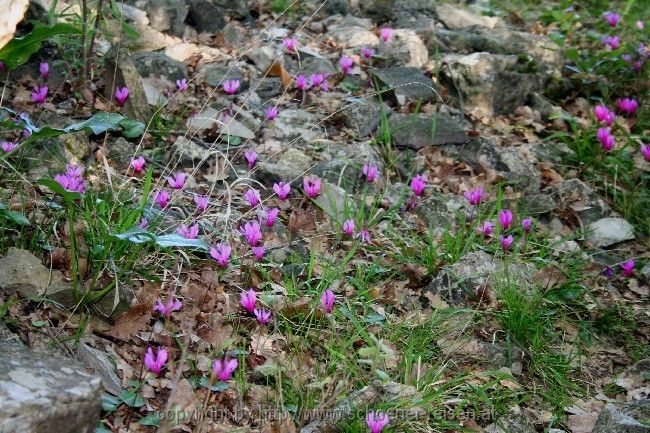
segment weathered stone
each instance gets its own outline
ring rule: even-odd
[[[387,90],[386,94],[395,98],[398,103],[402,105],[409,101],[431,102],[436,99],[436,94],[434,89],[432,80],[423,74],[421,70],[417,68],[399,67],[392,67],[380,69],[371,69],[372,78],[376,80],[380,90]]]
[[[116,88],[128,87],[129,91],[129,95],[124,106],[120,110],[122,114],[140,121],[147,123],[151,117],[151,113],[138,69],[126,52],[118,49],[112,49],[105,57],[106,84],[105,95],[107,100],[115,100],[114,93]]]
[[[587,238],[587,242],[596,247],[606,247],[625,241],[631,240],[635,239],[633,226],[623,218],[602,218],[588,225],[587,229],[588,233]]]
[[[106,158],[114,163],[118,168],[123,169],[127,168],[130,164],[131,160],[135,153],[135,145],[122,137],[118,137],[113,140],[109,139],[106,145],[105,152]]]
[[[172,160],[177,161],[183,167],[196,167],[199,163],[207,161],[210,157],[216,153],[216,149],[211,150],[183,136],[178,136],[173,145],[172,146],[172,154],[171,156]]]
[[[189,17],[196,28],[199,32],[214,33],[221,32],[226,22],[224,15],[230,15],[239,18],[245,18],[248,14],[248,9],[244,0],[189,0]]]
[[[223,29],[223,35],[226,46],[233,48],[238,48],[244,45],[246,41],[246,37],[240,26],[234,22],[230,21]]]
[[[310,75],[314,73],[322,73],[330,75],[338,71],[329,59],[322,57],[308,56],[303,58],[298,62],[294,57],[286,57],[285,61],[287,68],[293,75],[302,74],[306,75],[308,79]]]
[[[42,264],[40,259],[31,254],[29,251],[12,247],[8,249],[7,253],[0,260],[0,288],[6,295],[17,294],[23,297],[36,297],[45,295],[50,287],[63,283],[63,275],[57,270],[51,270]]]
[[[519,414],[509,413],[499,418],[495,423],[491,424],[485,428],[485,433],[537,433],[534,427],[523,415]]]
[[[382,114],[382,106],[379,102],[372,100],[357,98],[346,98],[345,105],[340,112],[332,117],[332,120],[336,120],[341,119],[346,126],[354,129],[357,133],[359,138],[364,138],[373,133],[381,123],[382,115],[388,117],[393,113],[389,106],[384,105]]]
[[[342,186],[346,191],[357,192],[367,185],[367,181],[362,172],[362,168],[365,163],[369,163],[377,166],[380,172],[383,172],[384,166],[382,158],[378,155],[377,150],[372,146],[370,142],[363,142],[359,143],[346,143],[342,144],[334,143],[329,143],[327,147],[327,154],[324,161],[318,163],[310,172],[335,185]]]
[[[188,74],[186,65],[178,61],[172,59],[163,53],[157,52],[139,52],[130,56],[130,60],[133,62],[141,77],[158,76],[165,77],[174,82],[179,79],[187,78]]]
[[[379,49],[378,54],[386,58],[390,65],[396,65],[419,68],[423,67],[428,61],[428,52],[426,47],[418,35],[413,30],[403,29],[393,31],[393,37],[387,44],[382,41],[379,45]]]
[[[428,0],[395,0],[395,17],[394,22],[396,28],[405,28],[415,30],[421,37],[425,37],[429,36],[435,27],[435,23],[437,19],[436,2]]]
[[[233,117],[226,117],[225,119],[221,116],[221,112],[211,107],[207,107],[194,117],[187,120],[186,125],[189,128],[193,130],[202,130],[216,127],[221,134],[227,135],[239,137],[245,139],[254,139],[255,135],[253,132],[240,122]]]
[[[414,212],[422,218],[430,229],[439,231],[452,228],[457,220],[457,215],[463,208],[465,204],[465,199],[457,195],[451,194],[434,194],[420,200]]]
[[[436,10],[440,21],[449,29],[459,29],[472,26],[481,26],[489,29],[493,29],[498,26],[502,25],[501,21],[498,17],[478,16],[466,10],[457,8],[447,3],[440,3],[436,5]]]
[[[216,64],[209,64],[199,68],[198,73],[204,83],[212,87],[221,87],[226,80],[240,80],[240,85],[239,92],[243,91],[249,86],[244,80],[240,68],[223,66]]]
[[[121,47],[133,50],[153,51],[162,49],[180,43],[182,39],[167,34],[157,30],[152,27],[146,12],[133,6],[121,2],[116,4],[117,8],[121,11],[122,17],[141,35],[137,38],[124,38],[121,43]],[[122,25],[119,20],[106,20],[105,22],[108,27],[109,31],[115,34],[122,32]],[[112,50],[117,50],[115,46]]]
[[[278,115],[274,121],[273,125],[266,129],[266,133],[273,138],[284,141],[285,143],[293,145],[301,145],[306,144],[322,136],[322,126],[320,125],[321,119],[313,113],[300,109],[288,109],[286,110],[280,110]]]
[[[602,218],[617,216],[605,201],[600,198],[597,193],[579,179],[569,179],[549,188],[550,192],[560,209],[569,209],[576,213],[582,225],[585,226]]]
[[[0,351],[3,355],[0,359],[0,432],[5,433],[19,432],[24,433],[93,433],[99,418],[101,403],[101,379],[86,373],[81,365],[72,360],[53,355],[44,356],[33,352],[16,342],[0,339]]]
[[[103,298],[93,304],[94,310],[102,316],[106,318],[116,318],[123,314],[129,310],[133,301],[134,293],[130,287],[120,283],[117,300],[116,297],[116,292],[114,288],[107,293]],[[189,184],[193,179],[190,175],[185,184]]]
[[[261,72],[266,72],[274,62],[281,62],[283,58],[278,51],[276,51],[271,45],[260,45],[246,51],[245,55]]]
[[[592,433],[650,433],[650,426],[647,421],[650,417],[650,400],[646,400],[620,405],[615,405],[609,402],[601,411]]]
[[[358,26],[352,26],[336,25],[328,29],[328,35],[331,37],[345,48],[369,47],[377,45],[379,42],[379,38],[377,35],[366,28]]]
[[[347,208],[348,212],[353,212],[355,200],[343,188],[323,180],[320,194],[314,199],[315,204],[321,208],[326,215],[341,223],[345,220]]]
[[[344,15],[348,14],[350,10],[349,1],[347,0],[328,0],[325,6],[325,10],[328,14],[332,15],[337,14]]]
[[[359,0],[358,5],[360,15],[371,18],[375,22],[383,23],[384,22],[393,20],[395,17],[395,0]]]
[[[280,78],[274,77],[266,77],[258,81],[251,83],[251,90],[255,92],[263,101],[267,101],[271,99],[279,96],[283,94],[283,84]]]
[[[295,148],[289,147],[283,152],[275,157],[273,162],[261,161],[257,163],[256,168],[255,175],[258,180],[267,186],[271,186],[276,182],[290,182],[296,179],[300,180],[309,170],[311,165],[311,159],[301,151]]]
[[[84,365],[88,369],[101,376],[104,389],[109,393],[118,396],[120,395],[122,389],[120,380],[117,374],[116,367],[109,357],[109,355],[102,351],[94,348],[82,342],[77,349],[77,355],[79,359]]]
[[[416,150],[433,145],[460,144],[468,141],[469,137],[458,122],[452,117],[446,114],[441,113],[435,114],[427,114],[423,113],[411,115],[396,113],[388,119],[388,124],[394,144],[399,147],[409,147]]]
[[[186,2],[182,0],[148,0],[143,7],[146,12],[150,22],[151,27],[158,31],[171,33],[182,38],[185,28],[185,20],[188,14],[189,8]]]

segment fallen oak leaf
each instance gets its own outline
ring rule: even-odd
[[[149,323],[153,313],[152,306],[148,304],[138,304],[119,317],[117,319],[114,326],[106,334],[121,341],[128,341],[139,332],[149,327]]]
[[[275,61],[268,69],[266,72],[267,75],[270,76],[280,77],[283,85],[284,91],[290,87],[292,80],[291,76],[281,64]]]

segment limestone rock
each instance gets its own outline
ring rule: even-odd
[[[629,222],[622,218],[602,218],[590,224],[587,228],[588,233],[587,242],[596,247],[606,247],[625,241],[634,239],[634,228]]]
[[[433,114],[427,114],[423,113],[411,115],[396,113],[389,118],[388,123],[394,143],[397,147],[409,147],[416,150],[432,145],[460,144],[468,141],[469,137],[458,122],[451,116],[443,113]]]
[[[129,91],[129,96],[125,104],[119,111],[123,114],[147,124],[151,116],[151,113],[139,72],[135,64],[124,50],[112,49],[105,57],[106,84],[105,96],[107,100],[115,100],[114,93],[116,88],[128,87]]]
[[[433,102],[436,98],[436,94],[434,90],[432,80],[423,74],[421,70],[417,68],[401,67],[389,67],[391,68],[375,69],[371,70],[372,78],[376,81],[379,86],[379,90],[387,90],[384,94],[393,97],[401,106],[410,101]]]
[[[437,14],[441,22],[449,29],[458,29],[473,26],[480,26],[492,29],[498,26],[502,25],[501,20],[497,17],[479,16],[463,9],[460,9],[446,3],[441,3],[436,6]]]
[[[601,410],[597,421],[591,433],[650,433],[650,425],[646,422],[650,417],[650,402],[648,399],[621,405],[616,405],[609,403]]]
[[[405,29],[394,30],[392,39],[388,43],[380,42],[378,54],[389,59],[390,64],[418,68],[423,67],[428,61],[428,50],[420,38],[413,30]]]

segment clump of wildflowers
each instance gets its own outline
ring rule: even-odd
[[[612,150],[615,144],[615,137],[611,134],[609,126],[606,128],[599,128],[597,131],[597,138],[606,152],[608,152]]]
[[[477,206],[481,202],[484,195],[484,191],[482,187],[477,187],[476,189],[469,191],[464,192],[463,195],[468,201],[470,205],[475,206]]]
[[[253,247],[258,245],[262,239],[262,235],[259,224],[256,220],[245,224],[240,228],[241,233],[243,234],[249,246]]]
[[[606,106],[602,105],[597,105],[594,109],[594,113],[596,118],[598,122],[605,124],[608,126],[612,125],[614,121],[616,116],[614,112],[609,110]]]
[[[602,38],[602,43],[607,46],[610,50],[615,50],[619,48],[620,46],[620,38],[617,36],[606,36]]]
[[[424,175],[418,174],[411,180],[410,185],[411,190],[413,191],[416,196],[421,196],[423,193],[426,187],[426,178]]]
[[[635,99],[631,98],[622,98],[622,99],[618,101],[618,106],[619,110],[629,115],[631,115],[635,113],[638,107],[638,103]]]
[[[36,103],[40,104],[44,103],[47,97],[48,91],[48,87],[46,86],[38,87],[40,86],[36,85],[33,90],[31,94],[31,100]]]
[[[370,429],[370,433],[381,433],[384,427],[389,423],[389,419],[388,415],[382,412],[378,412],[370,411],[366,417],[366,423]]]

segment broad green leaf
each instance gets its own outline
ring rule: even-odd
[[[79,123],[70,125],[63,129],[64,132],[78,131],[84,129],[89,129],[95,135],[106,131],[110,131],[119,129],[119,124],[125,118],[118,113],[98,112],[88,119]]]
[[[28,218],[24,215],[21,213],[14,211],[2,211],[1,213],[0,211],[0,216],[1,216],[19,225],[24,225],[26,226],[31,224]]]
[[[81,34],[81,29],[65,23],[58,23],[52,26],[48,26],[41,24],[36,24],[32,31],[25,36],[14,38],[2,48],[0,50],[0,60],[4,62],[9,69],[12,69],[27,62],[33,53],[39,50],[43,41],[50,38],[55,35],[64,34]]]
[[[138,408],[144,406],[145,402],[144,398],[140,395],[132,391],[126,390],[122,390],[120,396],[120,400],[130,407],[134,408]]]
[[[123,129],[122,133],[125,137],[130,138],[134,138],[142,136],[144,134],[145,126],[143,123],[133,119],[128,118],[124,118],[119,124]]]
[[[139,424],[146,426],[159,426],[160,422],[161,422],[161,418],[159,414],[153,414],[144,417],[139,420]]]
[[[122,240],[128,240],[134,243],[139,244],[153,241],[155,237],[154,235],[139,227],[135,227],[130,229],[125,232],[112,235],[115,237]]]
[[[80,198],[81,194],[77,192],[68,191],[63,188],[59,183],[52,179],[45,178],[37,180],[37,184],[39,184],[47,187],[57,194],[61,195],[66,202],[72,202]]]
[[[47,323],[41,320],[32,320],[31,325],[38,328],[45,326],[46,324]]]
[[[103,393],[101,397],[102,406],[102,410],[106,412],[111,412],[116,411],[120,404],[121,404],[120,400],[116,397],[107,393]]]
[[[164,248],[167,247],[189,247],[198,248],[207,251],[209,248],[207,244],[203,241],[199,239],[187,239],[179,234],[175,233],[155,237],[155,242],[160,246]]]

